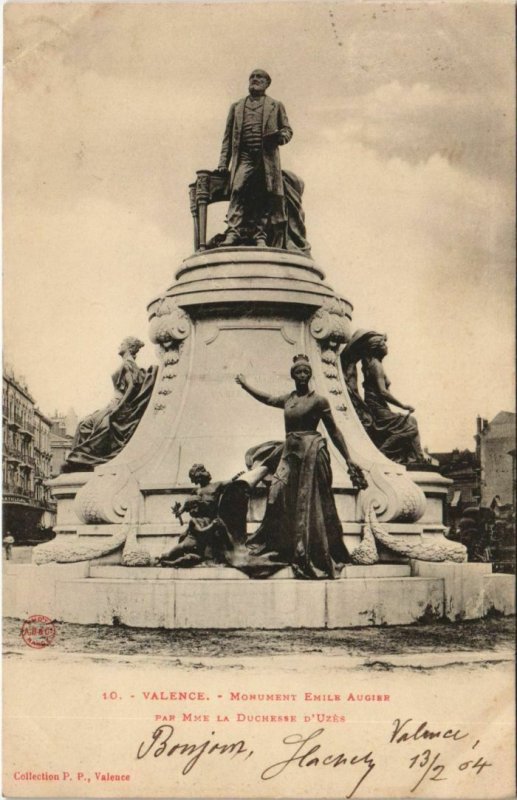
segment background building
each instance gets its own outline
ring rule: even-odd
[[[494,571],[515,572],[516,457],[515,441],[516,431],[516,415],[510,412],[500,411],[490,423],[485,419],[477,417],[476,452],[466,450],[432,454],[440,466],[440,472],[453,481],[448,491],[447,523],[454,532],[454,536],[467,546],[470,561],[492,561]]]
[[[441,474],[453,481],[448,491],[448,504],[453,508],[480,504],[480,463],[478,455],[475,451],[454,449],[452,452],[434,453],[433,456],[438,462]]]
[[[71,449],[72,443],[78,423],[78,418],[73,409],[69,409],[66,414],[60,414],[56,411],[51,419],[51,423],[50,446],[52,455],[51,464],[51,468],[52,476],[54,477],[60,474],[62,466],[66,460]]]
[[[449,489],[448,501],[452,506],[459,505],[463,507],[474,505],[490,506],[495,496],[499,496],[499,504],[515,504],[516,478],[515,453],[516,431],[516,413],[500,411],[491,422],[477,417],[476,451],[455,449],[449,452],[431,453],[432,457],[438,462],[440,471],[446,477],[450,478],[453,482]]]
[[[476,438],[481,468],[481,504],[490,505],[494,497],[498,495],[502,504],[515,503],[514,462],[515,458],[516,426],[516,413],[500,411],[490,423],[485,419],[477,418],[477,434]]]
[[[3,453],[2,457],[3,477],[3,533],[10,532],[16,542],[40,540],[48,535],[55,521],[55,503],[51,500],[49,488],[44,484],[51,476],[50,432],[51,422],[36,406],[35,402],[22,378],[17,378],[11,368],[5,366],[3,373]]]

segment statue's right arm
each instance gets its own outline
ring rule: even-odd
[[[232,140],[234,119],[235,105],[232,103],[228,116],[224,133],[219,161],[218,170],[227,170],[230,164],[232,153]]]
[[[402,403],[393,396],[387,387],[384,369],[380,363],[374,361],[371,368],[374,376],[377,390],[381,397],[392,405],[393,405],[404,410],[413,411],[413,407]]]
[[[248,384],[243,375],[240,374],[236,376],[236,382],[249,394],[255,399],[267,405],[284,409],[286,397],[285,395],[279,396],[272,396],[267,393],[254,388]]]

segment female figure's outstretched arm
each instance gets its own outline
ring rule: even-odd
[[[279,396],[272,396],[265,392],[256,389],[248,384],[243,374],[239,374],[235,377],[235,381],[249,394],[255,399],[267,405],[280,408],[284,408],[286,396],[285,395]]]

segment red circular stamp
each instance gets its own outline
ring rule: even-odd
[[[55,637],[56,631],[54,623],[47,617],[43,615],[33,615],[24,621],[21,627],[21,636],[26,644],[31,647],[37,649],[42,649],[52,644]]]

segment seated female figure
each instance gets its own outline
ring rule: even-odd
[[[417,421],[412,415],[414,408],[399,401],[390,391],[391,384],[384,370],[383,360],[388,353],[387,336],[373,331],[357,331],[341,355],[341,361],[345,377],[354,406],[369,436],[382,453],[395,462],[407,465],[426,462],[426,458],[422,451]],[[361,359],[363,378],[364,400],[360,397],[357,387],[357,363]],[[406,416],[396,412],[390,408],[390,404],[409,412]]]

